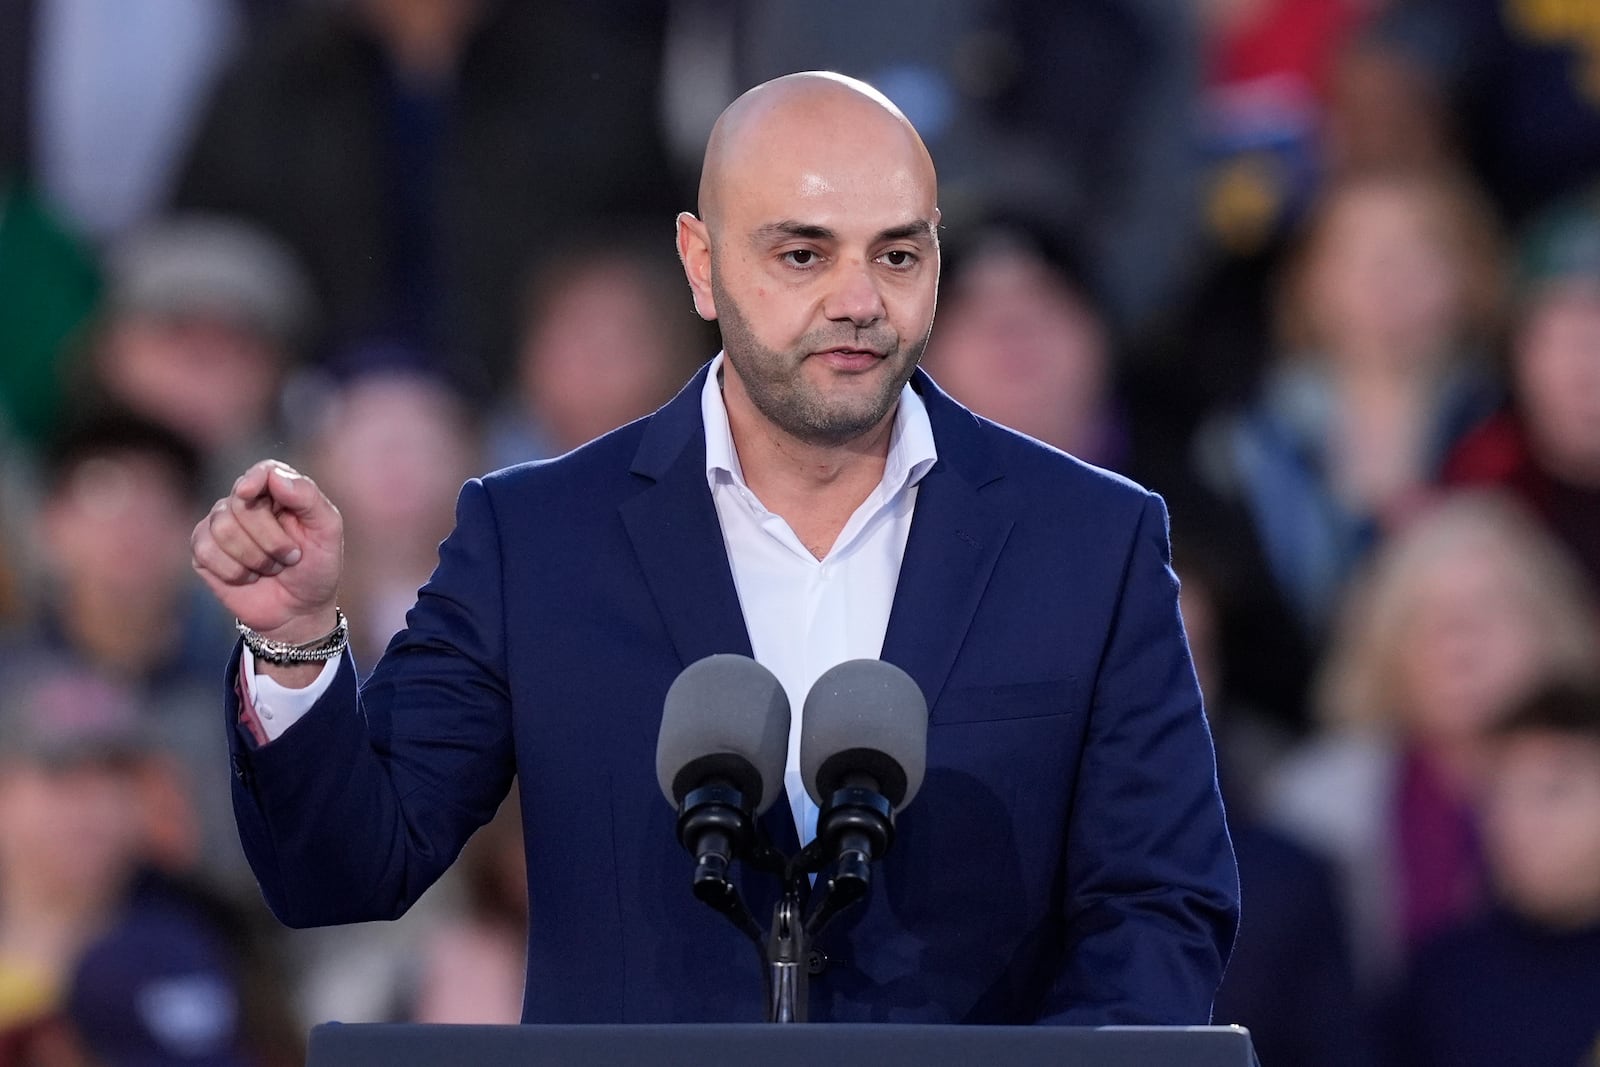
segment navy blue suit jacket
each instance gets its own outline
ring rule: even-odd
[[[334,688],[278,741],[256,749],[234,728],[235,810],[244,844],[272,911],[291,926],[397,917],[435,880],[518,779],[526,836],[531,919],[524,1019],[539,1022],[760,1021],[764,1003],[758,957],[740,932],[689,894],[690,865],[653,772],[663,695],[683,667],[711,653],[751,651],[704,469],[701,372],[666,408],[557,460],[512,468],[466,484],[437,569],[385,656],[359,691],[348,658]],[[1158,496],[968,413],[918,371],[940,458],[921,483],[882,654],[918,681],[930,705],[926,778],[868,897],[821,937],[829,965],[811,983],[813,1020],[925,1022],[1206,1023],[1237,924],[1237,876],[1215,779],[1213,752],[1177,608],[1164,508]],[[770,875],[743,873],[745,896],[764,923],[778,888]],[[764,817],[776,841],[795,847],[786,804]]]

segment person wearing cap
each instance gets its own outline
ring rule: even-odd
[[[171,814],[171,808],[153,804],[171,770],[131,692],[92,673],[57,662],[41,661],[27,677],[13,675],[0,698],[0,1035],[23,1035],[31,1055],[44,1056],[63,1048],[63,1034],[87,1047],[101,1067],[231,1067],[239,1040],[241,1012],[232,961],[207,916],[188,895],[147,868],[154,821]],[[38,1052],[38,1042],[51,1042],[51,1053]]]
[[[1458,445],[1445,465],[1442,478],[1447,485],[1494,485],[1508,488],[1526,502],[1570,549],[1600,591],[1600,187],[1588,194],[1565,202],[1538,219],[1524,236],[1517,266],[1516,302],[1510,348],[1512,396],[1508,405],[1485,421]]]
[[[179,908],[147,900],[129,908],[112,927],[88,945],[72,970],[65,998],[65,1015],[77,1039],[90,1053],[99,1067],[243,1067],[256,1061],[247,1055],[242,1038],[243,1009],[239,986],[226,952],[213,936]]]
[[[299,262],[279,240],[249,224],[224,216],[194,214],[167,217],[129,235],[110,250],[106,265],[106,288],[97,326],[88,341],[88,399],[127,409],[170,427],[200,449],[211,472],[234,471],[244,457],[256,455],[274,428],[279,392],[310,334],[315,310],[310,288]]]
[[[77,954],[115,915],[136,865],[140,834],[132,766],[146,746],[127,692],[80,672],[43,667],[31,680],[13,679],[0,698],[0,1034],[36,1029],[59,1012],[61,996]]]

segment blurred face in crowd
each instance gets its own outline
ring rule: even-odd
[[[1554,474],[1581,486],[1600,486],[1600,283],[1570,283],[1553,288],[1540,296],[1526,318],[1515,340],[1515,376],[1528,429],[1541,462]]]
[[[1411,735],[1426,739],[1447,740],[1473,736],[1497,719],[1513,701],[1523,695],[1547,667],[1545,641],[1520,564],[1497,539],[1482,533],[1456,542],[1427,563],[1425,572],[1414,576],[1413,596],[1403,625],[1397,665],[1398,703]]]
[[[1435,357],[1458,336],[1464,301],[1462,250],[1442,204],[1420,183],[1396,180],[1367,179],[1336,189],[1313,236],[1298,294],[1316,348],[1336,358],[1406,364]]]
[[[218,316],[189,314],[160,316],[131,312],[112,322],[99,346],[98,371],[103,385],[117,401],[134,411],[171,428],[208,451],[248,442],[270,423],[285,354],[254,331]]]
[[[0,866],[12,880],[25,878],[37,891],[76,900],[88,896],[101,899],[117,889],[130,870],[139,843],[138,807],[131,773],[120,764],[98,760],[83,760],[57,765],[10,758],[0,769]]]
[[[398,374],[368,376],[343,390],[325,414],[323,431],[318,440],[316,469],[325,490],[339,502],[353,543],[360,545],[412,546],[431,558],[438,541],[450,531],[455,497],[476,464],[476,447],[458,400],[443,387],[420,377]]]
[[[686,331],[664,325],[665,316],[679,313],[680,304],[663,307],[647,277],[624,257],[589,259],[549,294],[521,342],[520,375],[525,407],[536,414],[539,425],[559,450],[567,451],[654,410],[669,399],[680,384],[693,355],[685,351]]]
[[[72,590],[144,606],[170,603],[184,589],[190,572],[185,530],[192,505],[177,475],[160,456],[133,451],[96,456],[80,462],[50,496],[40,516],[40,544],[55,578]]]
[[[1576,927],[1600,921],[1600,741],[1556,732],[1532,731],[1513,735],[1501,741],[1485,801],[1484,837],[1492,875],[1501,894],[1518,912],[1557,927]]]
[[[1107,332],[1092,308],[1065,278],[1042,258],[1019,247],[981,251],[947,287],[939,334],[930,344],[925,362],[931,374],[956,398],[980,414],[1090,460],[1100,458],[1089,454],[1105,413],[1109,360]]]
[[[708,148],[701,190],[702,220],[680,215],[679,248],[702,316],[719,320],[727,358],[723,385],[736,433],[743,420],[757,417],[782,436],[821,447],[841,446],[884,424],[926,344],[933,317],[938,274],[936,184],[931,161],[910,124],[875,96],[834,79],[802,74],[767,84],[736,101],[719,121]]]

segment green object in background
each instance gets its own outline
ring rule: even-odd
[[[64,400],[64,373],[69,345],[94,308],[100,284],[93,255],[73,237],[24,184],[0,178],[0,419],[19,439],[38,444],[55,430]]]

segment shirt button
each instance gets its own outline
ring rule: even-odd
[[[274,713],[270,705],[259,702],[256,705],[257,712],[265,719],[270,720],[274,719]]]

